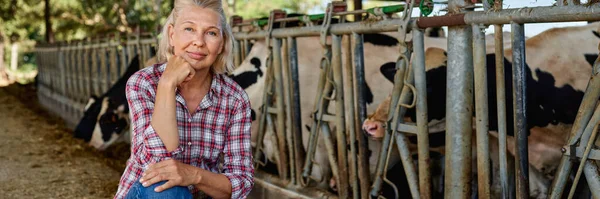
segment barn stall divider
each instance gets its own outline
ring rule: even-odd
[[[527,138],[527,116],[524,108],[526,104],[524,23],[536,23],[581,21],[593,21],[600,18],[597,4],[583,5],[571,2],[548,7],[509,9],[502,10],[501,2],[483,1],[484,11],[473,11],[474,5],[468,1],[449,1],[450,14],[443,16],[411,18],[407,23],[404,19],[390,18],[376,21],[328,24],[329,16],[344,16],[350,14],[365,13],[370,11],[354,11],[336,10],[335,3],[329,6],[331,13],[285,18],[275,17],[282,14],[272,14],[270,18],[249,22],[238,19],[231,21],[239,21],[235,26],[263,24],[266,30],[234,33],[240,49],[247,49],[248,40],[272,40],[273,69],[267,79],[272,78],[275,83],[267,84],[264,104],[269,105],[260,119],[262,126],[274,125],[274,129],[286,129],[275,133],[278,138],[279,159],[278,164],[279,177],[268,175],[273,183],[261,180],[258,184],[272,190],[274,184],[283,184],[289,189],[298,190],[290,187],[305,187],[312,167],[317,137],[323,136],[327,151],[318,151],[329,156],[331,170],[338,183],[338,198],[360,198],[377,197],[383,183],[390,180],[385,179],[386,156],[392,149],[391,144],[396,140],[413,198],[430,198],[431,177],[429,173],[427,124],[423,122],[415,124],[402,122],[407,107],[417,106],[417,121],[427,121],[427,106],[423,100],[426,96],[423,37],[423,28],[449,26],[448,73],[454,77],[448,88],[447,103],[454,105],[447,112],[446,133],[452,143],[447,143],[446,150],[448,155],[446,163],[445,194],[451,198],[467,198],[471,193],[471,151],[472,125],[476,127],[477,132],[487,132],[488,114],[484,29],[493,24],[497,33],[502,33],[502,24],[511,24],[513,48],[513,80],[515,87],[515,127],[506,127],[506,108],[503,56],[496,56],[497,95],[499,121],[500,175],[501,198],[529,197]],[[359,151],[364,151],[366,142],[359,129],[360,124],[365,118],[365,105],[360,85],[364,80],[364,58],[362,54],[362,34],[395,31],[412,32],[412,50],[400,50],[399,55],[406,54],[399,59],[387,126],[398,131],[385,133],[382,146],[383,150],[379,155],[379,165],[376,171],[368,171],[367,160]],[[301,107],[287,96],[296,92],[287,85],[298,85],[297,78],[291,78],[292,82],[279,82],[287,77],[296,77],[298,63],[280,64],[281,53],[295,54],[279,44],[277,40],[295,41],[295,37],[321,36],[325,34],[331,38],[331,43],[325,47],[320,68],[321,74],[318,89],[320,98],[316,99],[309,144],[306,150],[297,144],[300,139],[298,113]],[[477,133],[477,166],[477,192],[481,198],[491,198],[489,139],[487,133]],[[517,144],[515,182],[508,181],[514,175],[507,162],[506,128],[515,128]],[[414,166],[408,151],[405,133],[418,134],[418,167]],[[596,165],[591,163],[581,166],[589,182],[593,194],[599,194],[593,187],[597,187]],[[565,169],[553,183],[560,185],[552,189],[553,196],[562,195],[569,169]],[[286,22],[303,21],[308,25],[300,28],[270,27],[275,22]],[[341,56],[338,50],[346,48],[347,43],[340,42],[343,38],[352,38],[353,57]],[[563,159],[569,165],[582,156],[586,148],[576,142],[580,155],[575,157],[566,155]],[[503,55],[502,34],[496,34],[496,55]],[[346,73],[340,72],[341,59],[352,60],[354,64],[345,64]],[[404,11],[404,6],[419,5],[418,1],[395,7],[396,11]],[[322,19],[321,27],[312,25],[307,19]],[[335,114],[325,113],[330,102],[334,102]],[[329,123],[336,125],[336,141],[330,131]],[[473,108],[478,116],[475,126],[471,122]],[[337,144],[337,151],[332,143],[348,143],[348,147],[359,146],[348,151],[345,144]],[[303,168],[296,163],[303,160],[297,154],[305,154]],[[592,114],[589,107],[594,107],[596,103],[580,108]],[[350,104],[351,109],[342,109],[344,103]],[[593,147],[588,147],[589,154],[595,154]],[[353,92],[344,92],[342,88],[352,88]],[[593,126],[588,131],[587,137],[591,136]],[[372,180],[369,172],[375,172]],[[402,49],[403,38],[399,38]],[[293,56],[284,59],[298,59]],[[383,11],[392,7],[378,9]],[[353,154],[356,158],[348,159]],[[598,123],[593,120],[590,125]],[[413,60],[405,60],[412,56]],[[257,150],[256,156],[261,157]]]
[[[585,21],[600,21],[600,4],[580,5],[578,1],[558,1],[556,6],[512,9],[502,9],[502,1],[483,1],[484,11],[473,11],[477,7],[469,0],[449,0],[448,15],[410,18],[412,9],[419,7],[422,13],[432,5],[431,1],[413,0],[408,3],[365,10],[347,11],[343,2],[331,2],[325,14],[287,17],[285,11],[272,11],[268,19],[244,20],[236,15],[230,19],[234,30],[234,62],[237,67],[248,58],[254,40],[265,40],[268,47],[267,67],[257,141],[254,151],[256,174],[254,191],[267,198],[276,194],[294,198],[379,198],[385,183],[396,191],[395,198],[403,197],[386,176],[391,150],[398,150],[412,198],[432,198],[431,162],[429,155],[429,132],[427,118],[424,28],[448,26],[448,75],[454,81],[448,81],[446,120],[446,152],[444,183],[445,196],[449,198],[469,198],[474,191],[482,198],[525,198],[529,197],[528,137],[526,108],[525,51],[524,23]],[[88,40],[55,45],[40,45],[36,48],[39,64],[38,96],[43,105],[73,125],[81,118],[84,104],[91,94],[101,95],[116,81],[136,52],[142,52],[142,62],[148,58],[149,47],[157,44],[155,39],[138,37],[125,43],[117,36],[101,40]],[[388,129],[384,136],[375,172],[369,169],[367,139],[360,127],[367,116],[365,94],[365,81],[364,33],[396,32],[400,35],[395,79],[386,125]],[[600,159],[600,154],[593,144],[596,139],[596,127],[600,120],[600,107],[597,103],[600,95],[600,61],[596,61],[589,83],[566,146],[550,192],[550,198],[562,198],[574,164],[581,162],[576,170],[576,179],[570,191],[572,196],[580,176],[584,175],[593,196],[600,199],[600,178],[596,161]],[[496,56],[496,85],[499,127],[498,135],[501,196],[493,196],[491,192],[489,140],[488,135],[487,75],[484,29],[491,24],[495,27],[495,55],[503,55],[502,24],[511,24],[512,32],[514,102],[506,102],[504,75],[504,56]],[[301,107],[298,76],[299,65],[298,60],[297,37],[319,36],[323,56],[311,58],[320,60],[318,86],[314,107]],[[268,131],[273,132],[277,175],[269,174],[261,169],[266,165],[262,140]],[[322,182],[330,179],[313,179],[310,174],[315,169],[322,170],[329,167],[337,184],[337,193],[315,188],[314,182]],[[302,142],[301,109],[312,109],[309,143],[306,150]],[[477,189],[472,191],[471,146],[474,125],[477,131]],[[514,128],[517,148],[515,165],[507,164],[507,128]],[[506,103],[515,103],[515,127],[506,126]],[[417,166],[409,152],[407,135],[417,135]],[[362,22],[345,22],[345,15],[366,14],[379,18]],[[417,123],[404,122],[407,108],[416,108]],[[319,164],[313,159],[318,152],[329,156],[329,165]],[[285,22],[303,22],[306,26],[285,28]],[[320,136],[327,151],[316,151]],[[254,26],[260,30],[246,31],[246,26]],[[392,13],[401,13],[400,18],[390,17]],[[331,103],[335,114],[327,112]],[[473,111],[478,116],[473,126]],[[332,19],[338,17],[338,23],[332,23]],[[410,41],[406,35],[413,35]]]
[[[130,62],[136,55],[140,55],[140,68],[144,67],[143,62],[153,56],[151,48],[156,45],[156,39],[148,34],[133,34],[124,36],[117,33],[107,37],[51,44],[40,44],[36,46],[35,51],[38,57],[37,62],[39,71],[37,88],[39,102],[51,112],[59,116],[66,121],[68,127],[74,128],[82,117],[84,108],[92,94],[99,97],[103,94],[120,78],[127,68]]]

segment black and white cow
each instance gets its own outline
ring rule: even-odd
[[[365,98],[368,104],[368,111],[373,111],[376,106],[383,101],[392,88],[392,83],[387,80],[382,70],[388,70],[388,63],[395,61],[398,57],[398,41],[394,32],[383,34],[363,34],[364,44],[366,91]],[[303,130],[303,144],[306,149],[310,132],[311,114],[313,110],[319,72],[319,62],[322,52],[318,37],[302,37],[297,39],[300,91],[300,100]],[[267,71],[266,60],[268,51],[264,41],[256,41],[247,57],[237,69],[233,71],[230,77],[243,87],[250,97],[254,119],[260,118],[259,108],[263,105],[262,100],[264,86],[264,78]],[[313,166],[312,177],[330,179],[331,172],[323,140],[320,140],[317,147],[316,162],[323,167]],[[278,162],[274,152],[276,148],[276,142],[274,132],[267,130],[263,143],[265,154],[271,162]],[[374,172],[380,144],[370,139],[369,146],[372,155],[369,159],[371,172]],[[430,47],[445,47],[446,43],[444,38],[438,38],[426,37]],[[252,127],[252,141],[255,146],[258,127],[255,119]],[[324,188],[329,188],[329,181],[318,186]],[[334,112],[334,106],[330,106],[329,112]],[[343,56],[348,52],[342,51]]]
[[[548,190],[549,183],[562,155],[560,149],[564,146],[571,127],[574,121],[591,73],[591,67],[598,56],[599,35],[595,31],[600,27],[600,23],[596,23],[585,26],[577,27],[557,28],[546,31],[526,41],[526,53],[527,63],[526,67],[527,101],[527,122],[529,130],[529,158],[532,169],[530,175],[536,175],[531,177],[532,197],[545,198]],[[446,92],[446,57],[445,50],[438,49],[425,56],[427,61],[434,59],[445,60],[439,66],[428,68],[427,73],[428,116],[430,121],[444,121],[446,108],[445,98]],[[487,54],[487,63],[489,118],[489,129],[494,136],[498,128],[496,100],[495,54]],[[505,67],[507,126],[508,135],[513,135],[512,72],[512,50],[506,49],[504,63]],[[388,113],[389,100],[386,100],[363,124],[363,128],[368,135],[375,138],[383,137],[384,130],[383,125]],[[441,122],[433,128],[440,134],[430,134],[430,144],[431,148],[442,147],[442,153],[445,142],[445,124]],[[508,136],[508,149],[514,156],[514,137]],[[409,109],[406,115],[410,121],[416,121],[414,109]],[[416,139],[411,139],[411,143],[416,144]]]
[[[84,109],[84,115],[78,124],[75,130],[75,137],[82,139],[89,143],[92,147],[103,150],[114,143],[120,141],[130,142],[129,135],[129,126],[130,122],[129,115],[129,110],[126,98],[125,91],[126,83],[130,76],[139,70],[140,60],[137,54],[129,64],[125,72],[115,84],[103,95],[98,97],[92,95]]]

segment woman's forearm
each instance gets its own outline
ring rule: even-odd
[[[175,91],[176,85],[167,80],[159,80],[155,102],[154,112],[153,112],[151,124],[155,131],[158,135],[164,144],[168,152],[174,151],[179,145],[179,137],[176,118],[176,108]]]
[[[203,192],[209,196],[213,198],[231,198],[232,190],[232,186],[230,180],[224,175],[215,173],[202,169],[198,168],[197,177],[197,182],[194,186],[199,190]]]

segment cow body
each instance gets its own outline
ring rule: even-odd
[[[395,33],[386,33],[384,34],[363,34],[364,46],[365,69],[366,93],[364,97],[367,102],[367,111],[373,111],[377,104],[381,103],[394,86],[386,75],[395,73],[395,62],[398,57],[398,42],[395,38]],[[318,37],[302,37],[297,39],[298,59],[299,88],[301,109],[303,146],[307,148],[312,120],[311,115],[314,110],[320,67],[320,58],[323,52]],[[250,97],[253,111],[253,122],[257,122],[260,115],[259,107],[263,106],[264,76],[267,72],[266,61],[268,50],[265,45],[264,41],[256,41],[247,57],[235,71],[230,76],[243,87]],[[314,160],[322,167],[313,167],[312,174],[317,179],[330,177],[329,161],[322,137],[320,135]],[[267,127],[263,141],[265,155],[272,162],[277,162],[278,158],[274,153],[276,142],[273,130]],[[369,157],[370,169],[372,175],[375,169],[380,148],[380,142],[370,139],[368,144],[370,153]],[[446,48],[446,39],[440,38],[426,37],[426,48]],[[252,128],[252,141],[254,147],[257,140],[258,123],[253,123]],[[335,106],[330,105],[328,112],[334,113]],[[398,155],[392,156],[396,159],[391,162],[399,162]],[[343,48],[342,55],[345,56],[347,52]],[[320,186],[327,186],[325,183]]]
[[[92,95],[84,109],[84,115],[75,129],[75,137],[82,139],[87,142],[96,149],[103,150],[112,144],[121,141],[130,142],[129,126],[130,120],[128,106],[125,91],[126,83],[130,76],[139,70],[139,55],[135,55],[125,72],[115,84],[103,95],[98,97]]]
[[[546,31],[526,41],[526,65],[527,105],[526,109],[527,123],[529,130],[529,158],[531,166],[534,170],[530,172],[533,185],[537,189],[532,191],[541,199],[545,196],[549,182],[557,166],[562,154],[560,150],[565,143],[573,122],[574,121],[591,73],[592,66],[598,55],[597,45],[600,40],[594,31],[600,27],[599,23],[579,27],[557,28]],[[434,69],[428,68],[427,72],[428,112],[430,120],[444,120],[446,111],[445,102],[446,73],[445,64]],[[487,54],[487,63],[489,118],[489,129],[493,135],[497,134],[498,125],[496,99],[495,54]],[[504,51],[505,56],[504,63],[505,67],[507,128],[508,134],[514,135],[512,80],[512,51],[508,49]],[[384,101],[372,117],[364,122],[363,127],[370,136],[383,137],[382,118],[387,118],[389,102]],[[509,136],[507,142],[510,153],[514,156],[514,138]],[[414,109],[410,109],[406,114],[408,121],[415,121]],[[445,57],[438,52],[438,55],[426,56],[427,61],[432,57]],[[438,131],[445,133],[440,127],[445,127],[443,123],[438,126]]]

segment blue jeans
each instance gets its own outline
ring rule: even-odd
[[[154,189],[159,186],[165,183],[167,181],[162,181],[149,186],[145,187],[138,181],[135,182],[137,183],[133,184],[125,198],[128,199],[160,199],[164,198],[183,199],[192,199],[193,197],[191,193],[187,187],[183,186],[175,186],[161,192],[155,192]]]

